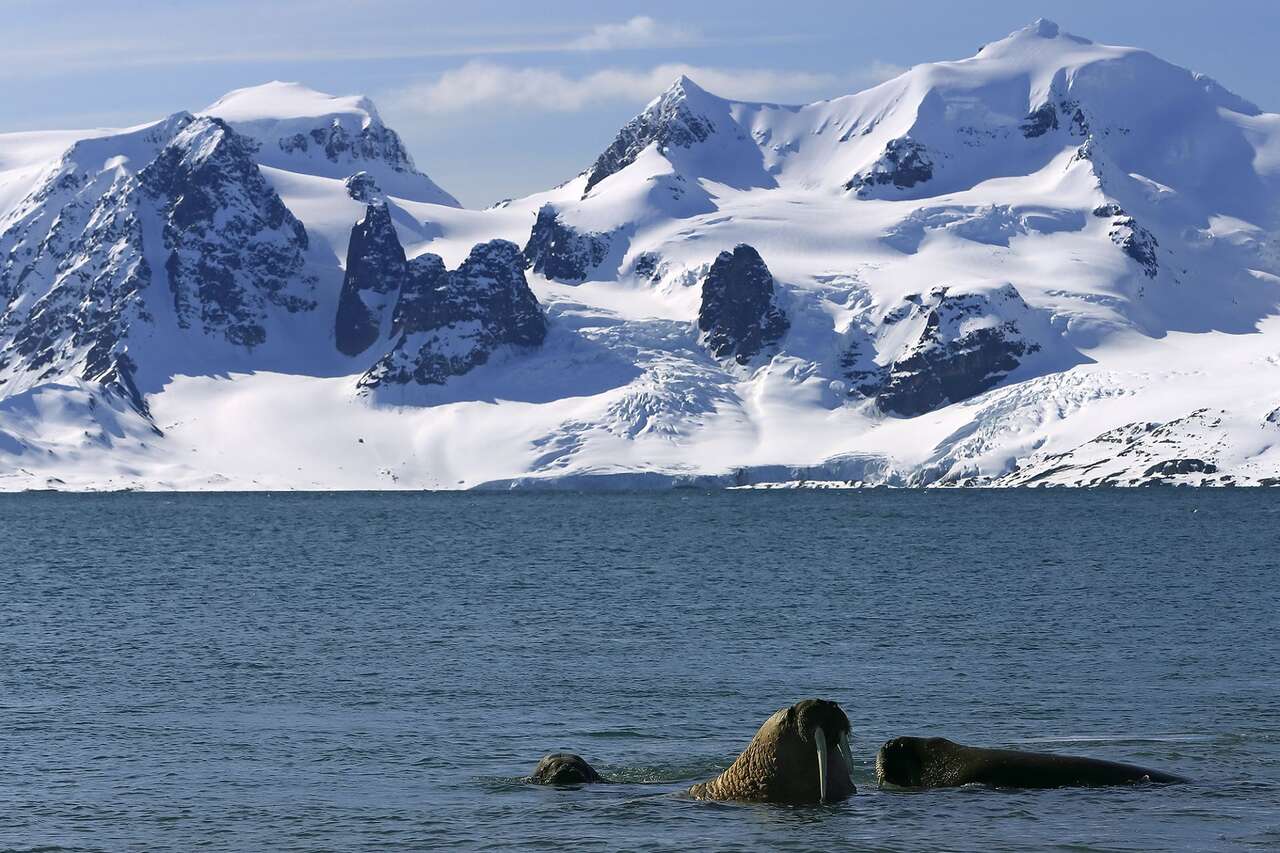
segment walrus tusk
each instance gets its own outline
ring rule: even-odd
[[[820,726],[814,729],[813,735],[816,744],[819,778],[820,802],[825,803],[827,798],[827,774],[828,764],[826,735]]]
[[[852,780],[853,769],[853,765],[850,746],[847,733],[842,732],[837,747],[843,757],[850,780]]]

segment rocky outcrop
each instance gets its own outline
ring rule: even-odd
[[[1159,272],[1159,264],[1157,256],[1158,242],[1155,236],[1143,227],[1118,204],[1110,201],[1094,208],[1093,215],[1097,217],[1112,220],[1109,238],[1131,258],[1138,263],[1148,278],[1155,278]]]
[[[584,196],[601,181],[630,165],[648,146],[656,144],[660,152],[672,146],[686,148],[708,139],[716,129],[711,120],[691,109],[688,103],[689,95],[706,95],[686,77],[681,77],[679,81],[621,129],[615,139],[588,170]]]
[[[715,357],[732,360],[745,365],[767,347],[777,343],[789,328],[789,321],[776,303],[774,279],[758,252],[750,245],[740,244],[731,252],[722,252],[715,260],[702,283],[702,299],[697,321],[704,343]]]
[[[856,175],[846,183],[845,189],[853,191],[860,197],[869,197],[877,187],[893,186],[898,189],[908,189],[933,178],[933,161],[924,145],[909,138],[904,137],[890,140],[880,158],[867,169]]]
[[[547,278],[568,283],[581,283],[609,256],[614,235],[595,232],[581,232],[562,223],[554,207],[548,203],[539,210],[530,237],[523,250],[522,254],[528,267]]]
[[[1058,114],[1056,109],[1052,103],[1046,103],[1027,115],[1021,126],[1024,137],[1029,139],[1040,137],[1053,130],[1057,130],[1059,126]]]
[[[367,389],[414,384],[436,386],[486,363],[496,350],[505,346],[533,347],[541,344],[546,334],[546,319],[525,278],[523,258],[517,245],[500,239],[476,245],[460,268],[447,273],[437,257],[411,265],[414,283],[404,291],[404,306],[398,305],[395,312],[400,333],[391,350],[358,381],[361,388]]]
[[[397,133],[379,122],[371,122],[356,130],[348,129],[343,123],[335,121],[327,126],[313,128],[305,133],[295,133],[277,140],[279,147],[286,153],[315,151],[323,154],[326,159],[335,164],[346,164],[367,161],[379,161],[400,172],[414,172],[412,162]]]
[[[421,331],[430,328],[433,321],[433,314],[441,298],[441,290],[448,284],[448,274],[443,261],[438,255],[427,253],[410,260],[406,266],[405,281],[399,293],[392,316],[391,335],[394,339],[403,333]]]
[[[1109,235],[1112,241],[1140,266],[1144,274],[1149,278],[1155,278],[1160,270],[1157,256],[1158,242],[1153,234],[1141,226],[1131,216],[1121,216],[1114,219]]]
[[[339,350],[348,355],[363,354],[381,340],[390,341],[382,356],[358,381],[362,389],[411,384],[439,385],[486,362],[495,349],[505,345],[537,346],[546,334],[546,319],[524,276],[525,261],[516,245],[502,239],[476,245],[460,268],[449,272],[439,256],[428,253],[407,261],[385,203],[368,205],[365,216],[352,229],[345,277],[335,321],[335,340]]]
[[[375,343],[380,336],[383,322],[405,284],[407,271],[405,255],[394,228],[387,205],[380,203],[367,206],[365,215],[352,229],[348,248],[346,269],[335,320],[335,343],[340,352],[352,356],[362,353]]]
[[[345,179],[344,183],[348,196],[354,200],[367,204],[382,200],[382,192],[375,179],[368,172],[360,171]]]
[[[903,344],[879,370],[879,376],[865,369],[858,371],[857,392],[874,397],[881,410],[895,415],[916,416],[973,396],[993,387],[1017,367],[1025,356],[1039,350],[1039,345],[1027,339],[1016,318],[1031,311],[1011,284],[989,293],[952,293],[948,287],[936,287],[927,294],[908,296],[902,305],[884,316],[883,325],[914,324]]]

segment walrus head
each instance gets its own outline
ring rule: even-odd
[[[568,753],[551,753],[541,759],[529,779],[532,784],[555,785],[570,785],[603,781],[601,776],[579,755]]]
[[[897,737],[886,742],[877,753],[876,772],[879,784],[913,788],[925,787],[927,770],[950,748],[956,747],[954,743],[944,738]]]
[[[856,792],[851,776],[852,761],[849,743],[850,725],[847,717],[836,703],[824,700],[810,699],[780,710],[768,718],[747,747],[728,769],[715,779],[692,787],[689,793],[701,799],[754,801],[798,804],[828,802],[844,799]]]

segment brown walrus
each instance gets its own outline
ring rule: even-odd
[[[812,804],[842,800],[857,792],[851,777],[852,760],[849,747],[850,724],[847,717],[836,703],[824,700],[809,699],[778,711],[766,720],[750,743],[729,768],[712,780],[692,786],[688,792],[695,798],[710,800],[736,800],[794,804]]]
[[[974,783],[1006,788],[1043,788],[1109,786],[1144,782],[1161,783],[1176,783],[1189,781],[1176,775],[1132,765],[1090,758],[1004,749],[989,749],[958,744],[945,738],[897,737],[886,742],[877,753],[876,770],[879,783],[908,788],[951,787]]]

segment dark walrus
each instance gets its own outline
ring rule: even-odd
[[[1006,788],[1042,788],[1106,786],[1146,782],[1161,783],[1176,783],[1189,781],[1182,777],[1137,766],[1097,759],[1005,749],[991,749],[961,745],[944,738],[897,737],[886,742],[877,753],[876,769],[879,782],[907,788],[926,788],[949,787],[975,783]]]
[[[570,785],[606,781],[582,757],[571,753],[552,753],[543,757],[529,778],[530,783],[548,785]]]

